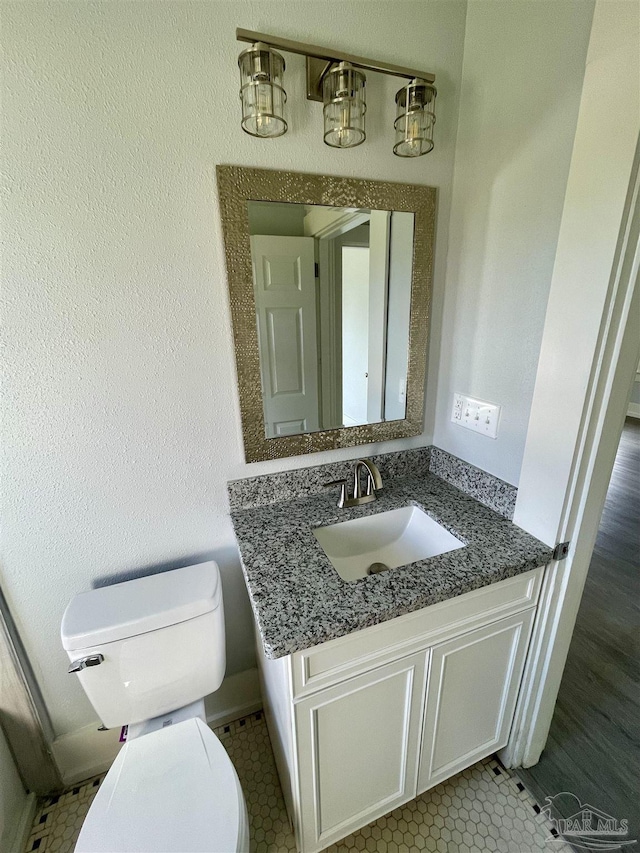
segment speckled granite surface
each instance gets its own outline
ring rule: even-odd
[[[517,488],[510,484],[434,446],[430,450],[430,472],[440,477],[486,505],[508,519],[513,518],[517,496]]]
[[[305,497],[237,510],[232,515],[250,599],[267,657],[277,658],[430,605],[545,564],[550,559],[552,550],[495,512],[433,474],[422,472],[420,476],[390,477],[385,480],[385,488],[376,501],[358,508],[337,509],[337,488]],[[417,505],[466,543],[464,548],[353,582],[342,581],[311,531],[316,528],[413,504]],[[328,468],[322,467],[325,481]]]
[[[391,478],[426,475],[430,472],[440,477],[507,518],[513,518],[518,488],[434,446],[422,448],[383,454],[371,457],[380,470],[385,483]],[[323,482],[352,476],[354,460],[340,462],[232,481],[227,486],[232,511],[261,506],[323,492]]]
[[[333,480],[353,477],[354,465],[357,456],[350,460],[232,481],[228,483],[228,492],[231,509],[233,511],[262,506],[325,492],[324,483]],[[383,482],[402,477],[427,475],[429,471],[431,447],[420,448],[378,455],[370,457],[380,470]]]

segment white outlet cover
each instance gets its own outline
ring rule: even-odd
[[[460,426],[493,439],[497,438],[498,429],[501,407],[463,394],[455,393],[454,398],[451,420]]]

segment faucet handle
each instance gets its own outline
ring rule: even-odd
[[[340,494],[337,505],[339,508],[343,508],[347,500],[347,479],[337,479],[324,483],[323,486],[325,488],[338,485],[341,486]]]

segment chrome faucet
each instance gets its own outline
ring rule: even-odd
[[[357,461],[355,465],[354,480],[354,498],[368,497],[372,495],[374,500],[376,496],[376,493],[383,489],[381,476],[378,467],[369,459],[365,458]],[[366,478],[365,495],[362,497],[360,475],[363,468],[366,472]]]
[[[330,481],[324,484],[325,488],[336,485],[341,487],[338,503],[339,508],[358,506],[374,501],[379,491],[383,488],[381,476],[378,467],[369,459],[359,459],[355,464],[353,487],[353,497],[348,496],[347,478]],[[361,473],[364,468],[366,472],[366,478],[365,493],[363,494],[361,488]]]

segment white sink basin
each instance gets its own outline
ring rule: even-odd
[[[379,563],[391,569],[464,547],[464,544],[438,523],[416,506],[409,506],[316,529],[314,534],[331,562],[343,580],[354,581],[366,576],[372,564]]]

